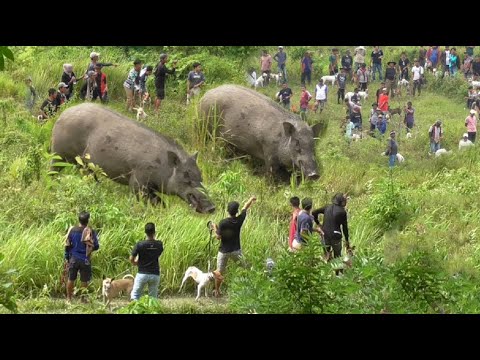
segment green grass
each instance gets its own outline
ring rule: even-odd
[[[6,113],[5,126],[0,126],[0,196],[0,252],[6,256],[1,269],[16,269],[14,286],[20,297],[32,298],[19,308],[24,312],[35,312],[35,296],[59,296],[62,292],[60,278],[63,261],[63,239],[68,226],[77,222],[76,214],[85,208],[92,213],[92,226],[100,231],[100,250],[92,256],[94,279],[90,291],[99,295],[102,275],[118,276],[137,271],[128,262],[129,252],[135,243],[143,238],[143,225],[151,220],[157,224],[158,237],[164,241],[165,251],[161,258],[161,295],[168,296],[177,292],[185,268],[193,265],[206,270],[209,259],[214,265],[217,242],[207,255],[209,236],[206,223],[211,219],[217,222],[226,216],[225,205],[232,200],[244,202],[253,194],[259,199],[249,213],[242,231],[242,247],[248,261],[261,270],[267,257],[277,258],[286,246],[290,213],[288,200],[292,195],[313,197],[315,207],[327,204],[335,192],[348,192],[351,197],[348,206],[352,243],[358,247],[358,254],[375,252],[391,263],[398,262],[421,244],[433,252],[442,254],[445,271],[477,279],[480,256],[478,226],[480,222],[479,201],[480,167],[478,146],[463,153],[457,151],[458,141],[465,130],[464,122],[467,112],[458,97],[445,96],[441,87],[434,93],[429,89],[424,90],[421,97],[396,99],[391,106],[401,106],[411,99],[416,110],[416,127],[412,139],[407,140],[398,116],[394,117],[388,128],[399,130],[399,152],[407,159],[389,174],[387,158],[379,155],[386,148],[386,139],[368,138],[348,145],[340,128],[345,113],[343,105],[336,104],[336,89],[330,89],[328,105],[322,114],[308,114],[309,124],[328,119],[328,130],[316,143],[316,156],[321,169],[321,179],[317,182],[274,184],[264,176],[254,175],[248,159],[226,160],[221,141],[204,140],[200,120],[194,106],[186,107],[183,97],[183,86],[172,84],[158,116],[148,110],[147,125],[178,140],[190,154],[199,150],[199,163],[209,195],[217,206],[217,212],[212,216],[196,214],[177,196],[164,196],[167,208],[155,207],[137,201],[127,187],[103,178],[99,184],[83,177],[74,169],[67,169],[54,178],[47,176],[49,165],[48,149],[54,118],[41,127],[22,107],[23,83],[17,81],[29,73],[41,92],[59,81],[63,62],[73,62],[79,71],[88,65],[88,53],[94,49],[59,47],[38,55],[38,49],[24,48],[6,73],[0,73],[0,92]],[[121,85],[130,67],[129,59],[117,49],[101,48],[102,60],[122,63],[118,68],[108,68],[112,92],[110,107],[125,113]],[[438,159],[429,156],[428,128],[438,117],[444,121],[445,135],[443,146],[454,154]],[[392,211],[387,185],[390,178],[402,194],[402,216],[388,229],[381,223],[387,212]],[[244,73],[241,67],[234,74],[237,64],[227,58],[210,60],[226,73],[222,80],[218,74],[216,83],[240,82]],[[293,62],[289,65],[290,85],[294,93],[292,104],[298,106],[300,93],[298,68]],[[49,304],[38,306],[51,312],[85,312],[83,308],[64,308]],[[368,127],[368,114],[374,99],[369,98],[362,111],[364,126]],[[272,98],[278,90],[275,85],[259,90]],[[101,312],[100,307],[93,307],[86,312]],[[244,61],[242,66],[255,61],[252,57]],[[371,86],[373,94],[379,85],[378,81]],[[193,283],[185,291],[194,293]],[[30,57],[36,54],[34,67]]]

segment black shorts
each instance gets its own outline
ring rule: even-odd
[[[342,238],[338,239],[326,237],[325,239],[325,243],[327,251],[331,252],[333,250],[334,255],[334,259],[341,256],[342,246]]]
[[[78,271],[80,271],[80,281],[83,282],[88,282],[91,280],[92,274],[91,264],[86,265],[85,261],[76,258],[72,256],[69,262],[69,280],[74,282],[77,278]]]
[[[409,129],[413,129],[413,125],[415,124],[407,122],[406,125],[407,128]]]
[[[159,90],[157,87],[156,92],[157,99],[158,98],[162,100],[165,98],[165,92],[164,88],[160,88]]]

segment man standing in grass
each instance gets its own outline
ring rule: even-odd
[[[391,170],[395,165],[395,163],[397,156],[398,150],[398,146],[395,140],[396,135],[395,131],[391,131],[393,132],[390,132],[390,138],[388,141],[387,148],[385,154],[389,156],[389,166]]]
[[[294,250],[293,249],[292,244],[295,237],[295,235],[297,228],[297,219],[298,215],[301,210],[299,206],[300,206],[300,199],[295,196],[290,199],[290,203],[293,209],[292,215],[290,223],[289,239],[289,243],[288,243],[290,252]]]
[[[406,126],[406,129],[407,133],[410,133],[414,126],[414,116],[415,110],[412,106],[412,102],[409,101],[404,109],[405,115],[404,122]]]
[[[279,73],[281,73],[285,82],[287,82],[287,72],[286,67],[287,55],[284,51],[283,46],[279,46],[278,48],[278,52],[274,55],[273,59],[278,62],[278,69]]]
[[[337,75],[336,82],[338,87],[337,96],[337,104],[340,104],[343,100],[345,96],[345,91],[347,79],[346,71],[345,68],[341,67],[340,70],[341,72]]]
[[[304,198],[302,201],[302,210],[298,213],[297,220],[297,226],[294,241],[293,239],[292,245],[293,251],[297,251],[307,244],[307,240],[303,237],[306,235],[311,236],[313,232],[317,232],[322,235],[323,235],[322,229],[313,227],[313,217],[311,213],[313,206],[313,202],[311,198]]]
[[[87,243],[81,239],[85,239],[85,233],[89,231],[93,240],[93,250],[99,250],[99,244],[96,232],[88,227],[90,216],[88,212],[83,211],[78,215],[79,225],[71,227],[67,235],[65,247],[65,259],[68,263],[67,301],[71,302],[74,290],[74,285],[79,271],[80,273],[81,288],[86,289],[92,276],[92,271],[91,264],[87,256]],[[82,302],[86,302],[85,296],[82,296]]]
[[[149,296],[154,298],[158,298],[158,289],[160,281],[160,275],[159,258],[163,251],[163,245],[162,241],[155,239],[156,230],[154,223],[146,223],[145,228],[146,240],[141,241],[136,244],[131,253],[130,260],[131,263],[138,266],[138,272],[135,277],[134,284],[131,294],[131,300],[138,300],[141,296],[144,286],[148,284]],[[138,260],[136,259],[138,255]]]
[[[245,220],[247,211],[256,200],[256,196],[252,196],[244,205],[239,216],[237,216],[239,207],[239,203],[235,201],[229,203],[227,209],[229,217],[221,221],[217,227],[216,223],[212,225],[217,237],[220,241],[220,247],[217,256],[217,271],[222,275],[225,273],[227,263],[230,258],[236,261],[240,261],[243,267],[247,266],[242,253],[240,239],[240,234],[241,228]],[[215,295],[216,297],[220,296],[220,287],[223,280],[223,276],[215,278]]]
[[[435,152],[441,148],[441,141],[443,137],[443,131],[442,124],[441,120],[437,120],[429,129],[430,144],[431,152],[432,156]]]
[[[267,50],[263,50],[262,55],[260,59],[261,60],[260,65],[262,74],[266,72],[267,76],[265,79],[265,86],[268,86],[269,84],[272,62],[273,62],[272,58],[270,54],[268,54]]]
[[[467,128],[468,136],[468,140],[469,140],[473,143],[475,143],[476,137],[476,126],[477,124],[476,111],[472,109],[470,112],[469,116],[465,119],[465,125]]]
[[[161,102],[165,97],[165,86],[166,78],[167,74],[175,74],[177,64],[177,60],[173,62],[172,69],[167,69],[166,64],[168,61],[168,54],[160,54],[160,61],[155,69],[154,73],[155,79],[156,96],[155,105],[155,112],[158,112]]]
[[[320,106],[320,112],[322,112],[324,108],[327,101],[328,89],[327,84],[326,86],[321,78],[315,88],[315,96],[316,100],[315,109],[315,114]]]
[[[188,74],[187,83],[187,106],[191,100],[194,96],[199,96],[201,88],[205,82],[205,77],[202,71],[201,65],[198,61],[193,64],[193,70]]]

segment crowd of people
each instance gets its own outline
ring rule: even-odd
[[[75,95],[75,88],[78,82],[82,81],[78,96],[82,101],[94,101],[98,99],[103,103],[107,103],[109,99],[109,92],[107,75],[102,69],[109,66],[117,67],[118,64],[103,62],[99,62],[100,53],[92,52],[90,56],[90,62],[84,74],[79,77],[75,74],[73,65],[67,63],[63,65],[63,73],[57,87],[48,89],[48,96],[40,106],[38,119],[42,121],[55,115],[62,105],[71,100]],[[154,111],[158,112],[162,101],[165,97],[165,85],[167,75],[175,75],[178,61],[173,61],[171,69],[166,66],[169,60],[168,54],[161,54],[159,62],[155,68],[151,65],[145,65],[139,58],[133,62],[133,67],[129,72],[123,84],[126,96],[127,111],[132,111],[136,107],[143,107],[152,100],[146,86],[148,77],[153,74],[156,95]],[[201,87],[205,84],[205,77],[200,63],[195,62],[187,78],[187,87],[186,96],[188,105],[195,96],[199,96]],[[38,94],[32,83],[32,77],[27,77],[25,81],[27,88],[27,93],[25,104],[29,111],[34,112],[34,108]]]

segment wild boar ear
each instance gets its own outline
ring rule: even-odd
[[[197,162],[198,155],[198,151],[197,151],[192,155],[192,159],[196,162]]]
[[[286,136],[289,137],[293,136],[296,131],[296,130],[293,124],[289,122],[283,122],[284,131]]]
[[[318,137],[318,135],[319,135],[321,131],[323,136],[324,132],[325,134],[326,124],[327,123],[321,122],[312,126],[311,128],[313,132],[314,137]]]
[[[180,163],[180,161],[179,157],[175,153],[171,151],[167,151],[168,161],[169,166],[173,167],[177,167]]]

